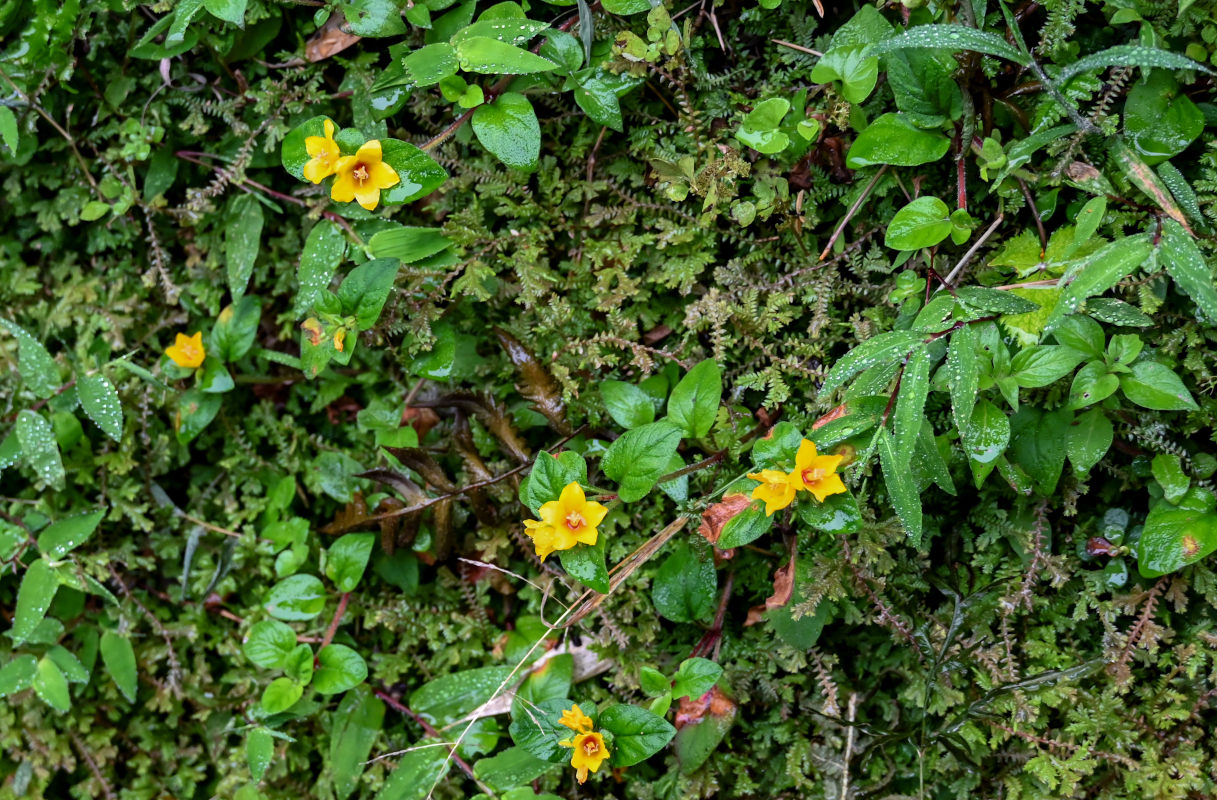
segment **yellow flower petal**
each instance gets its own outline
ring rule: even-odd
[[[379,188],[363,188],[355,190],[355,199],[361,206],[367,210],[374,210],[377,206],[379,202],[380,192]]]
[[[575,736],[571,762],[571,766],[576,768],[578,781],[582,784],[586,781],[588,772],[596,772],[604,761],[609,758],[610,754],[601,734],[597,732],[589,732]]]
[[[593,727],[592,720],[575,704],[569,709],[562,712],[559,723],[577,733],[583,733],[590,732]],[[573,746],[573,742],[567,746]]]
[[[789,506],[795,500],[796,488],[792,481],[791,476],[778,470],[765,469],[758,473],[748,475],[748,477],[761,483],[750,493],[753,500],[762,500],[765,504],[765,511],[767,516],[771,516],[776,512]]]
[[[393,186],[400,182],[399,174],[391,167],[383,161],[369,166],[370,178],[370,183],[380,189],[385,189]]]
[[[320,158],[313,158],[304,165],[302,172],[305,179],[315,184],[318,184],[333,172],[332,165]]]
[[[373,139],[365,142],[358,150],[355,155],[355,159],[361,163],[371,166],[382,161],[382,146],[379,140]]]
[[[202,340],[202,332],[198,331],[192,336],[187,336],[181,333],[176,334],[175,343],[165,350],[165,354],[179,367],[193,369],[199,367],[203,362],[206,355]]]

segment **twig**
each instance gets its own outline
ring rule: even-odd
[[[781,46],[785,47],[814,56],[822,57],[823,53],[819,51],[779,39],[771,39],[772,42]]]
[[[383,688],[379,687],[374,689],[374,694],[395,710],[409,717],[422,727],[426,736],[442,740],[442,735],[423,717],[414,712],[391,695]],[[483,793],[492,798],[497,797],[494,791],[478,779],[474,774],[472,767],[455,752],[460,743],[459,739],[456,743],[440,742],[449,747],[449,758],[458,765],[470,780],[474,781]]]
[[[332,642],[341,621],[344,615],[348,605],[350,597],[350,592],[344,592],[341,596],[332,620],[321,641],[318,650],[318,658],[321,651]],[[315,657],[315,665],[320,663]]]
[[[818,260],[823,261],[831,250],[833,246],[853,216],[860,208],[889,166],[885,164],[877,171],[858,198],[851,206],[831,236],[826,246],[820,254]]]
[[[70,738],[89,767],[95,778],[99,782],[102,791],[107,800],[114,800],[114,795],[109,785],[105,779],[92,756],[86,748],[75,731],[69,731]]]
[[[1034,218],[1041,243],[1041,254],[1046,252],[1048,238],[1039,212],[1029,188],[1024,180],[1016,176],[1016,179],[1019,184],[1025,199]]]
[[[848,800],[850,791],[850,762],[852,757],[856,730],[854,725],[850,724],[846,729],[846,745],[842,761],[841,800]],[[847,720],[851,723],[855,722],[858,697],[857,692],[851,692],[847,709]]]
[[[979,249],[994,232],[1004,219],[1004,212],[999,212],[998,216],[989,227],[964,255],[944,280],[944,285],[954,286],[954,282],[961,273],[964,268]]]

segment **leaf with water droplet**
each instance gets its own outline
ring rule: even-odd
[[[825,378],[819,393],[820,397],[827,398],[832,392],[854,376],[878,364],[900,360],[917,344],[924,340],[924,334],[912,331],[891,331],[873,337],[861,343],[836,362]]]
[[[103,374],[79,376],[77,380],[77,392],[83,409],[88,417],[108,436],[115,441],[120,441],[123,425],[123,413],[117,392],[112,384]]]
[[[43,620],[60,584],[57,574],[48,562],[40,558],[31,563],[23,576],[18,592],[13,624],[9,633],[15,645],[19,645],[29,637]]]
[[[57,490],[63,490],[65,483],[65,474],[58,443],[50,423],[39,413],[25,408],[18,415],[16,426],[17,439],[26,463],[33,469],[42,481]]]
[[[1030,60],[998,35],[961,25],[947,24],[934,24],[914,27],[899,35],[883,40],[870,48],[867,55],[878,55],[900,49],[915,48],[947,49],[955,51],[968,50],[1007,59],[1026,66]]]

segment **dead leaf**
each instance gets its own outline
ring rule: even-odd
[[[738,707],[736,703],[721,690],[718,686],[714,686],[710,691],[698,698],[683,697],[678,703],[675,719],[675,727],[679,729],[687,725],[696,724],[700,722],[708,716],[717,719],[721,719],[734,715]]]
[[[712,544],[716,545],[724,527],[729,521],[742,512],[750,505],[751,501],[747,495],[738,493],[725,495],[721,502],[713,504],[703,512],[701,525],[698,530],[699,534]]]
[[[522,464],[529,463],[531,459],[530,450],[514,427],[509,411],[488,395],[461,392],[449,394],[435,400],[415,403],[419,408],[446,407],[461,409],[473,414],[502,445],[504,449],[513,459]]]
[[[812,426],[813,431],[831,422],[841,418],[847,415],[848,411],[846,404],[841,404],[830,411],[826,414],[815,421]]]
[[[345,19],[344,15],[338,14],[331,14],[328,20],[306,43],[306,56],[309,62],[317,62],[328,58],[344,50],[359,41],[362,37],[342,31],[341,26]]]
[[[428,484],[446,493],[456,492],[457,488],[440,466],[424,449],[412,447],[408,448],[386,447],[388,451],[400,461],[402,465],[417,472]]]
[[[419,408],[408,406],[403,410],[401,422],[414,428],[420,441],[424,438],[429,431],[440,421],[438,414],[430,408]]]
[[[366,503],[361,492],[356,492],[351,502],[346,504],[335,516],[332,522],[318,530],[322,533],[332,535],[348,533],[353,530],[368,529],[374,528],[376,523],[368,519],[369,515]]]
[[[499,327],[494,327],[496,337],[514,365],[519,371],[523,384],[516,386],[523,397],[531,402],[536,410],[544,416],[558,433],[565,436],[571,434],[571,428],[566,419],[566,411],[559,386],[549,372],[523,344],[510,333]]]
[[[766,600],[764,605],[750,608],[745,621],[745,626],[757,624],[763,620],[765,613],[770,610],[783,607],[789,603],[793,595],[797,550],[792,550],[790,561],[775,572],[773,580],[774,593]]]

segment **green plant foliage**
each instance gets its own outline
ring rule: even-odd
[[[1193,798],[1216,796],[1214,609],[1217,262],[1217,14],[1211,4],[1149,0],[837,4],[776,0],[696,6],[627,0],[537,2],[180,0],[175,3],[0,1],[0,609],[0,796],[40,798],[267,798],[549,800],[556,798]]]

